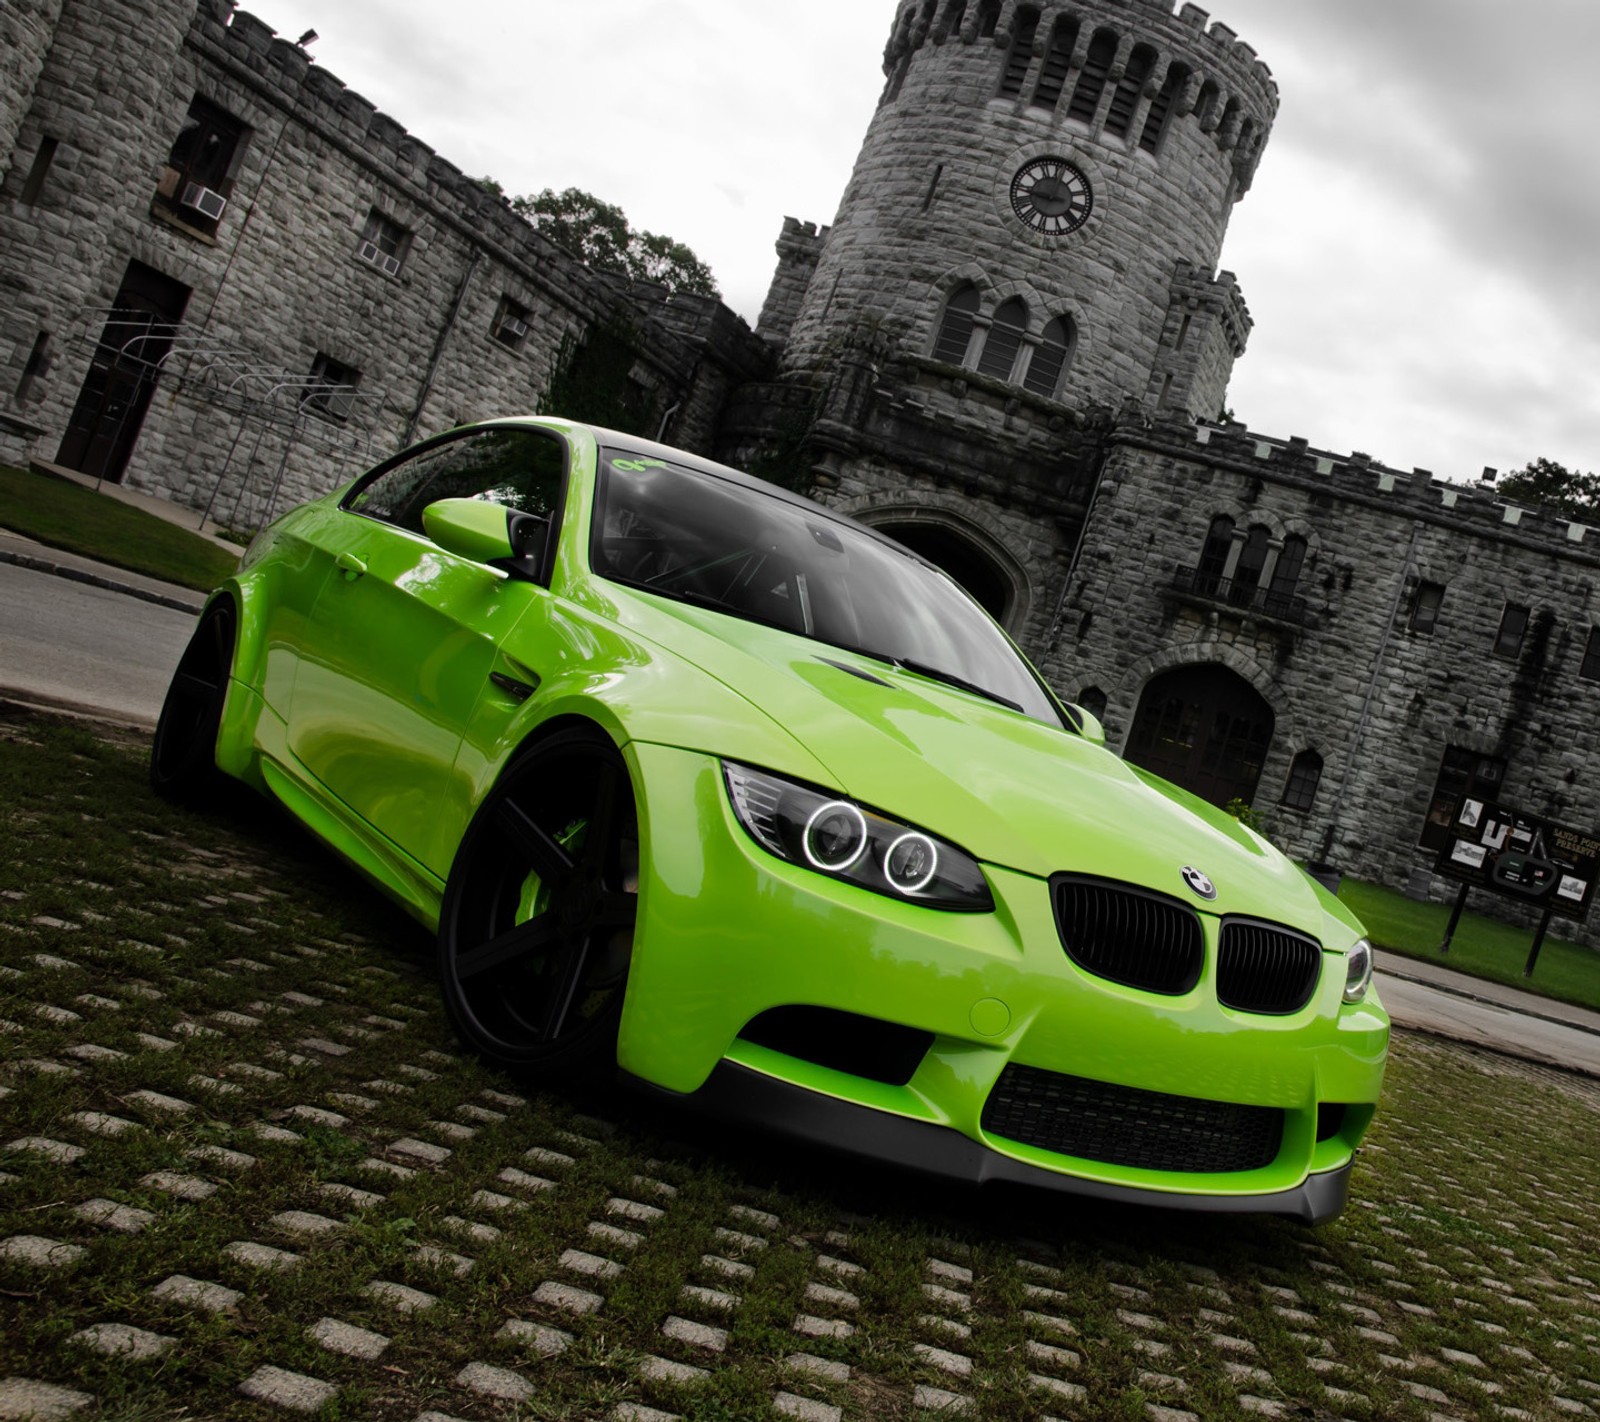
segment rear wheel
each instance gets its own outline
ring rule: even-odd
[[[180,660],[164,700],[152,745],[149,769],[151,787],[166,799],[193,803],[213,793],[222,779],[214,760],[236,640],[236,619],[232,604],[224,599],[213,605],[201,618]]]
[[[632,951],[639,880],[639,833],[630,781],[619,751],[600,733],[575,730],[560,733],[514,759],[481,805],[460,844],[444,895],[439,930],[439,958],[444,1004],[462,1040],[487,1059],[554,1077],[579,1076],[614,1065],[617,1029]]]

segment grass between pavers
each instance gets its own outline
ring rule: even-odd
[[[48,474],[0,465],[0,525],[50,546],[68,550],[111,565],[199,591],[209,591],[233,571],[239,558],[195,533],[87,487]]]
[[[1407,957],[1437,963],[1457,971],[1593,1009],[1600,1009],[1600,953],[1557,937],[1562,920],[1555,918],[1542,946],[1532,978],[1522,976],[1535,934],[1532,927],[1514,925],[1465,909],[1446,955],[1439,950],[1453,905],[1417,901],[1379,885],[1347,879],[1341,884],[1340,897],[1362,919],[1375,946]]]
[[[266,1364],[312,1376],[337,1389],[323,1416],[410,1419],[429,1408],[466,1418],[604,1419],[626,1400],[699,1422],[763,1422],[782,1391],[841,1406],[845,1418],[913,1419],[919,1385],[968,1396],[979,1419],[1148,1419],[1154,1406],[1232,1422],[1269,1411],[1321,1419],[1550,1418],[1600,1414],[1600,1254],[1592,1192],[1600,1171],[1600,1085],[1401,1035],[1383,1106],[1344,1218],[1316,1232],[1280,1220],[1173,1215],[1021,1194],[975,1197],[918,1186],[901,1176],[724,1135],[605,1094],[530,1090],[457,1053],[437,1004],[425,936],[257,801],[211,817],[176,811],[147,794],[138,743],[107,742],[58,721],[0,719],[0,1021],[0,1240],[39,1235],[86,1251],[62,1269],[0,1260],[0,1377],[28,1376],[93,1394],[87,1418],[270,1416],[237,1385]],[[73,1335],[98,1323],[126,1323],[175,1340],[163,1358],[138,1363],[89,1352]],[[238,1290],[237,1310],[214,1315],[151,1295],[172,1274]],[[512,1370],[535,1390],[517,1406],[492,1403],[456,1382],[470,1361]],[[390,1339],[377,1361],[343,1357],[307,1336],[326,1317]],[[137,1235],[96,1227],[75,1212],[91,1198],[137,1207],[154,1217]],[[553,1357],[500,1336],[509,1318],[562,1330],[573,1342]],[[726,1351],[714,1354],[662,1333],[671,1317],[727,1330]],[[548,1281],[604,1295],[600,1311],[578,1317],[540,1299]],[[226,1252],[238,1240],[298,1254],[292,1271],[268,1272]],[[366,1292],[375,1279],[423,1290],[434,1305],[408,1315]],[[820,1380],[787,1365],[800,1352],[849,1367],[844,1382]],[[291,1210],[327,1217],[338,1231],[303,1240],[279,1219]],[[216,1186],[192,1204],[161,1188],[162,1171]],[[650,1376],[654,1358],[707,1369],[689,1384]],[[796,1329],[800,1315],[848,1322],[848,1335],[816,1338]],[[83,1150],[56,1162],[17,1142],[35,1136]],[[574,1250],[620,1264],[610,1280],[577,1271]],[[408,1138],[450,1151],[434,1166],[395,1151]],[[115,1137],[87,1129],[84,1111],[134,1123]],[[738,1296],[730,1311],[683,1292],[686,1285]]]

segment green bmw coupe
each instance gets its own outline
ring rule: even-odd
[[[1059,702],[995,624],[945,574],[869,529],[747,475],[638,439],[555,419],[524,418],[461,428],[405,452],[266,528],[208,603],[169,690],[151,756],[154,787],[179,798],[239,780],[267,793],[437,934],[443,1001],[464,1042],[490,1060],[549,1080],[612,1073],[662,1099],[950,1179],[1011,1182],[1160,1205],[1332,1218],[1379,1097],[1389,1032],[1361,927],[1343,906],[1249,828],[1110,753],[1093,716]]]

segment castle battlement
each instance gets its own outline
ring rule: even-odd
[[[190,40],[242,70],[317,127],[392,178],[404,180],[441,211],[530,270],[544,259],[550,244],[501,197],[468,175],[335,75],[312,62],[309,56],[250,12],[236,9],[231,0],[209,0],[198,10]]]
[[[1116,28],[1119,20],[1152,32],[1138,35],[1182,54],[1186,62],[1206,70],[1229,93],[1269,94],[1269,114],[1277,110],[1277,86],[1270,69],[1234,29],[1219,21],[1209,23],[1209,12],[1189,3],[1174,6],[1169,0],[1104,0],[1098,5],[1072,0],[1062,3],[1037,3],[1033,0],[986,0],[963,5],[946,0],[903,0],[884,50],[883,69],[887,76],[910,54],[929,43],[937,46],[955,40],[967,45],[982,43],[1004,49],[1011,45],[1020,31],[1027,34],[1036,54],[1041,53],[1056,19],[1076,18],[1092,33],[1094,28]]]
[[[1177,457],[1203,458],[1207,465],[1384,509],[1397,517],[1453,524],[1483,537],[1503,539],[1563,557],[1578,557],[1600,564],[1600,531],[1551,511],[1506,500],[1488,481],[1458,482],[1440,478],[1425,468],[1405,470],[1385,464],[1364,452],[1341,453],[1313,448],[1305,438],[1265,436],[1237,423],[1223,425],[1174,421],[1146,427],[1121,426],[1117,434],[1136,444],[1149,444]]]

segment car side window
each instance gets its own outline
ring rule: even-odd
[[[344,502],[343,508],[422,534],[422,509],[437,500],[447,498],[478,498],[546,519],[553,518],[560,504],[565,463],[564,446],[556,436],[528,428],[500,427],[478,431],[427,447],[387,468],[354,489]]]

